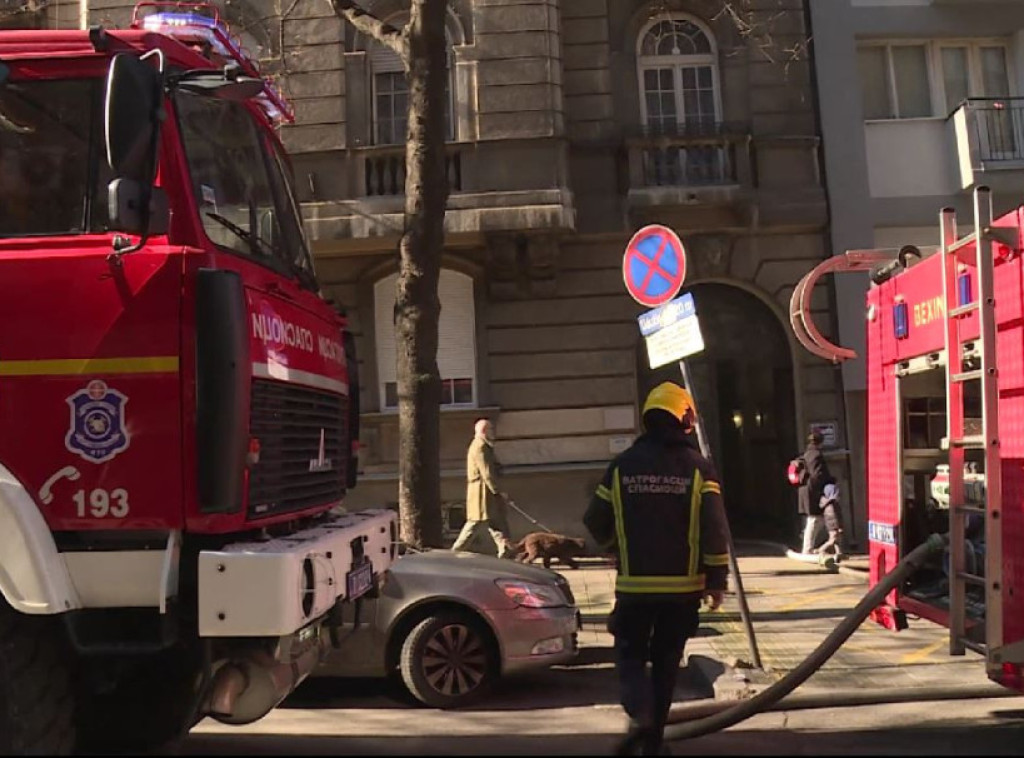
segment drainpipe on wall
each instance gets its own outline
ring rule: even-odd
[[[817,157],[819,176],[825,198],[827,219],[823,239],[827,258],[835,255],[832,237],[832,206],[829,188],[820,105],[816,59],[816,49],[811,8],[812,0],[805,0],[803,7],[807,44],[813,117],[818,138]],[[847,493],[849,513],[846,525],[848,541],[859,545],[856,514],[865,483],[863,479],[855,486],[853,478],[866,469],[866,465],[854,466],[855,454],[850,434],[849,419],[850,415],[848,398],[840,367],[836,365],[835,370],[839,377],[841,392],[842,427],[846,450],[845,455],[851,490]],[[838,311],[838,299],[834,277],[828,277],[826,284],[831,305],[830,314],[830,326],[833,334],[839,334]],[[866,459],[866,450],[859,455]]]

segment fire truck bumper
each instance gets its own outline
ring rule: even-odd
[[[198,626],[200,637],[280,637],[292,634],[328,613],[341,600],[354,600],[373,589],[396,557],[397,513],[382,509],[339,515],[305,530],[264,541],[231,544],[218,551],[200,551],[198,563]]]

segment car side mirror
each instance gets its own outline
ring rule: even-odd
[[[150,188],[148,193],[144,192],[145,186],[142,182],[125,178],[112,180],[108,187],[108,208],[109,222],[112,229],[132,234],[166,234],[169,226],[169,208],[166,192],[160,188]],[[147,193],[149,197],[148,220],[143,208]]]

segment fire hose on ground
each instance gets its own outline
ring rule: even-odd
[[[808,657],[781,679],[752,698],[737,703],[703,703],[677,709],[670,713],[664,736],[665,742],[692,739],[725,729],[764,711],[824,707],[839,705],[864,705],[889,702],[931,700],[965,696],[961,689],[956,695],[943,688],[926,688],[905,692],[860,691],[853,698],[847,696],[840,698],[830,695],[819,695],[795,699],[777,707],[778,703],[823,666],[838,650],[888,594],[922,566],[928,557],[943,550],[948,544],[948,536],[934,534],[905,557],[874,587],[865,596]],[[636,754],[642,735],[634,735],[621,742],[616,754],[623,755]],[[1000,692],[994,692],[983,696],[1000,696]]]

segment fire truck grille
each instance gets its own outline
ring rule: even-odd
[[[253,380],[249,437],[259,441],[259,460],[250,467],[249,494],[249,517],[259,518],[339,501],[344,493],[345,471],[349,452],[345,447],[347,410],[345,397],[294,385],[266,380]]]

